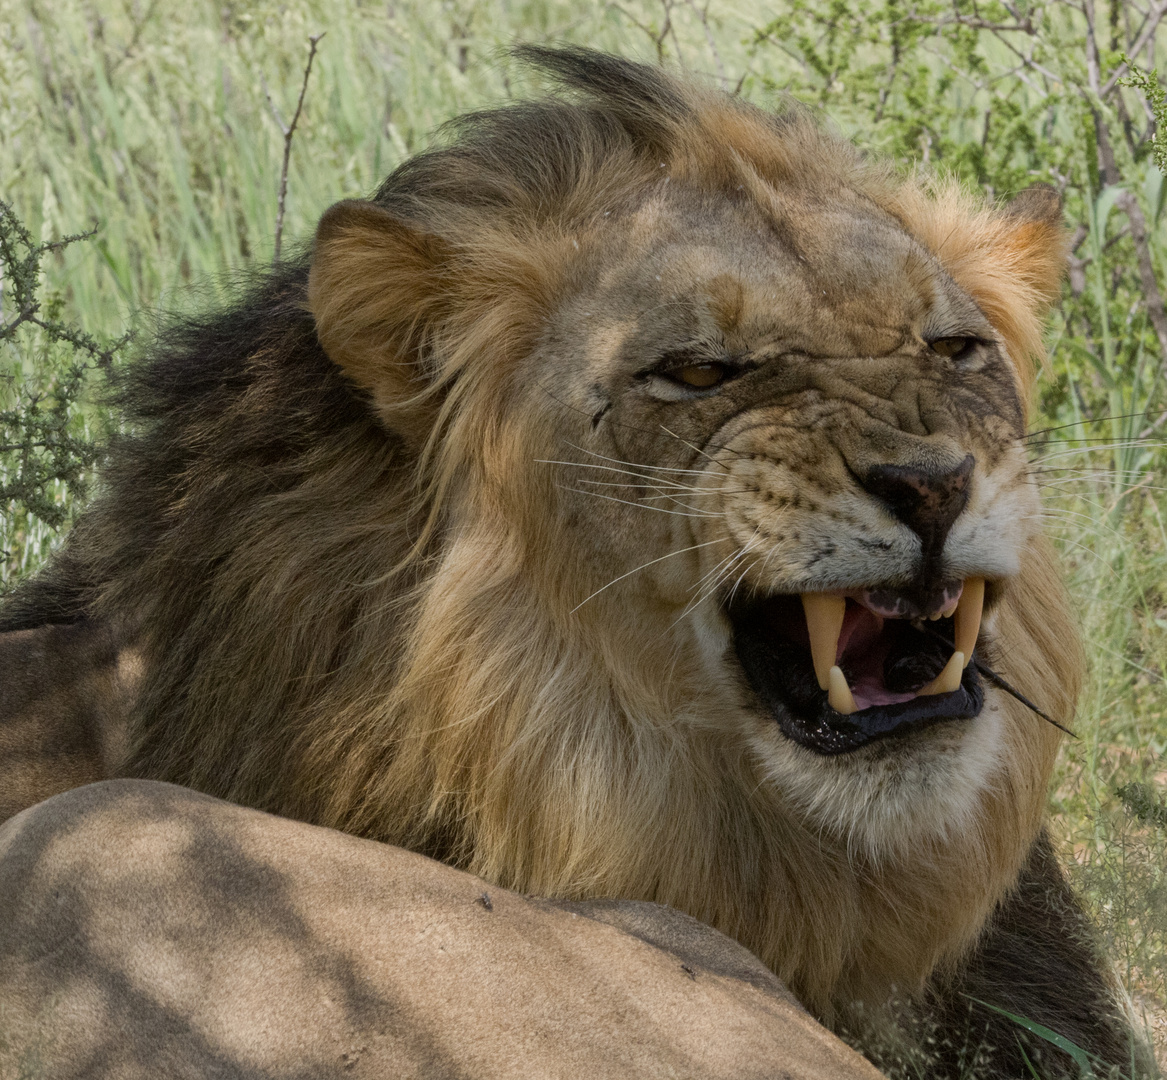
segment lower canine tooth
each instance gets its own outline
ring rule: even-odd
[[[829,679],[828,702],[835,711],[843,715],[849,715],[857,711],[857,706],[844,674],[839,667],[833,665],[829,670]]]
[[[954,652],[942,672],[930,683],[917,692],[920,696],[950,693],[959,688],[963,670],[966,664],[965,655],[959,650]]]
[[[814,669],[820,688],[826,691],[830,685],[829,672],[835,663],[837,646],[844,618],[846,603],[845,597],[824,593],[802,593],[801,598],[807,623]]]
[[[964,583],[963,591],[954,615],[954,641],[955,649],[964,655],[966,667],[971,659],[979,633],[982,615],[985,587],[984,578],[969,578]]]

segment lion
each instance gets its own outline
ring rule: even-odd
[[[110,629],[140,665],[118,775],[175,782],[222,799],[421,852],[515,892],[565,899],[619,898],[670,905],[726,933],[755,953],[823,1023],[850,1032],[887,1013],[930,1054],[929,1075],[957,1075],[974,1047],[986,1076],[1022,1076],[1028,1059],[1057,1074],[1070,1060],[1003,1017],[1003,1010],[1050,1027],[1105,1062],[1130,1067],[1131,1037],[1110,978],[1041,832],[1047,785],[1081,679],[1082,655],[1025,453],[1027,409],[1046,311],[1058,293],[1068,245],[1057,194],[1039,185],[998,210],[955,185],[898,177],[791,105],[774,114],[665,71],[577,48],[520,48],[519,54],[559,84],[556,94],[455,120],[440,145],[400,165],[370,200],[345,200],[324,213],[310,251],[274,269],[228,311],[175,323],[124,377],[120,393],[132,431],[111,444],[100,494],[51,565],[8,602],[0,630],[84,620]]]
[[[777,1062],[788,1080],[879,1080],[883,1074],[812,1019],[755,956],[718,932],[670,908],[629,901],[556,902],[520,896],[408,851],[232,805],[174,785],[142,780],[109,780],[66,792],[29,809],[0,828],[0,1074],[58,1080],[170,1076],[277,1080],[314,1076],[472,1078],[482,1080],[773,1079]]]

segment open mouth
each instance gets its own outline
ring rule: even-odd
[[[876,739],[903,735],[942,721],[973,718],[981,711],[985,694],[975,665],[970,663],[980,630],[985,588],[983,577],[948,583],[922,599],[884,588],[790,595],[753,596],[729,605],[735,648],[748,680],[787,737],[816,752],[831,755],[854,750]]]

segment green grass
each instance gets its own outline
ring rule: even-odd
[[[1150,800],[1167,797],[1167,485],[1162,348],[1148,321],[1145,291],[1118,191],[1132,191],[1150,227],[1149,254],[1161,286],[1166,276],[1162,178],[1153,165],[1143,100],[1137,89],[1118,90],[1100,104],[1092,94],[1083,15],[1066,3],[980,4],[976,17],[1030,28],[996,33],[969,26],[972,4],[923,0],[910,9],[895,0],[675,3],[671,0],[581,4],[573,0],[433,0],[374,5],[351,0],[258,3],[161,0],[0,0],[0,196],[45,241],[97,226],[95,237],[45,256],[41,290],[63,318],[106,340],[144,323],[149,311],[207,305],[231,291],[230,272],[271,260],[282,141],[266,92],[286,117],[293,111],[310,34],[325,31],[291,157],[284,244],[309,237],[320,212],[339,197],[366,195],[393,166],[428,143],[439,124],[465,110],[504,101],[533,88],[504,52],[511,41],[571,40],[653,60],[663,55],[764,103],[787,91],[820,110],[845,133],[907,168],[918,161],[955,173],[997,198],[1041,179],[1064,190],[1068,219],[1085,230],[1077,255],[1088,260],[1071,280],[1051,331],[1051,361],[1039,380],[1038,428],[1056,428],[1033,445],[1051,528],[1063,551],[1090,653],[1090,678],[1051,793],[1055,827],[1070,866],[1136,1002],[1167,1018],[1167,828],[1154,813],[1137,814],[1117,793],[1128,784],[1148,784]],[[36,330],[0,348],[0,413],[58,389],[72,351]],[[15,580],[41,562],[61,534],[16,499],[0,520],[0,582]],[[1134,3],[1099,3],[1101,80],[1113,73],[1140,24]],[[69,423],[80,438],[116,422],[84,398]],[[1092,104],[1113,146],[1114,170],[1100,169]],[[43,494],[68,507],[76,486],[57,480]],[[1145,65],[1163,58],[1154,36],[1138,56]],[[0,453],[0,483],[16,467]]]

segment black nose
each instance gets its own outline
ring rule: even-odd
[[[864,488],[885,503],[895,516],[920,536],[925,556],[938,555],[953,524],[965,507],[968,499],[969,481],[975,465],[975,458],[970,454],[955,468],[948,470],[930,470],[898,465],[879,465],[871,467],[862,478]]]

